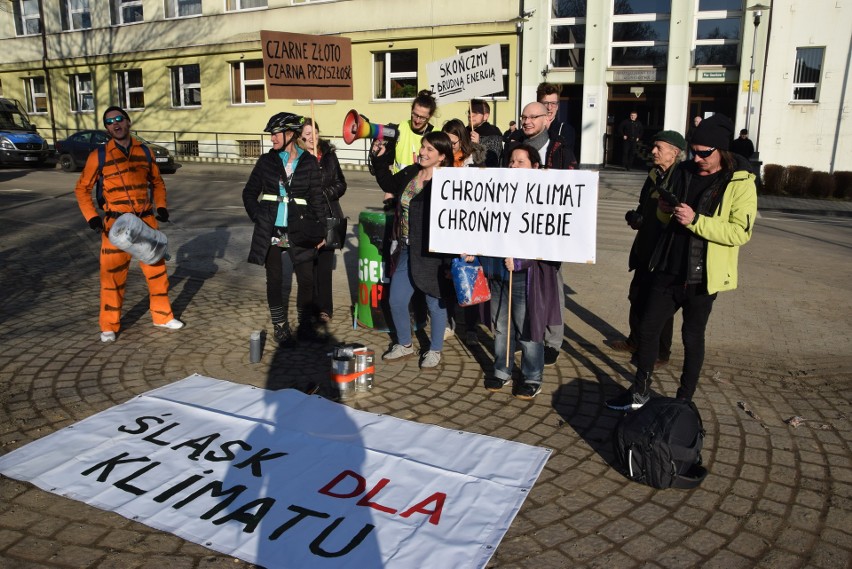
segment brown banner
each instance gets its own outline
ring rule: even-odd
[[[263,53],[264,73],[268,95],[272,99],[332,99],[349,100],[353,98],[351,40],[345,37],[312,35],[261,30],[260,35]]]

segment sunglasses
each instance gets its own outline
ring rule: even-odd
[[[700,150],[692,149],[692,153],[697,156],[703,159],[707,158],[708,157],[713,154],[716,150],[716,148],[709,148],[711,149],[704,150]]]
[[[104,119],[104,123],[106,126],[110,126],[114,123],[120,123],[124,121],[125,120],[123,115],[117,115],[119,116]]]

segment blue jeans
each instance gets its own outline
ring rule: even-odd
[[[389,302],[394,326],[399,344],[408,345],[412,343],[412,336],[411,321],[409,313],[409,305],[416,288],[411,277],[409,263],[409,250],[407,246],[402,246],[397,265],[390,284],[390,298]],[[442,351],[444,332],[447,325],[447,312],[445,302],[441,299],[424,293],[430,318],[430,351]]]
[[[529,333],[529,320],[526,308],[527,272],[516,272],[513,277],[512,285],[511,342],[509,348],[509,362],[506,366],[507,346],[508,306],[509,282],[496,279],[488,279],[491,290],[491,313],[495,339],[494,354],[495,352],[494,373],[496,378],[506,381],[511,379],[516,345],[519,344],[522,352],[521,370],[524,380],[528,383],[541,383],[544,364],[544,343],[531,341]]]

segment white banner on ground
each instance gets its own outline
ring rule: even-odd
[[[499,44],[492,44],[484,47],[464,52],[452,57],[427,64],[427,76],[431,89],[440,103],[456,102],[498,93],[504,89],[501,56]]]
[[[435,252],[535,259],[581,263],[594,263],[596,259],[596,234],[598,187],[598,172],[585,170],[556,170],[461,168],[436,168],[432,180],[429,249]]]
[[[293,390],[271,391],[196,375],[139,396],[0,457],[0,473],[122,515],[252,563],[279,568],[378,567],[408,569],[415,567],[484,567],[524,501],[549,456],[549,449],[363,412]]]

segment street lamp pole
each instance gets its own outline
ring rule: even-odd
[[[750,132],[750,122],[752,111],[752,103],[753,85],[755,69],[755,58],[757,34],[761,19],[763,10],[767,10],[771,7],[760,4],[756,4],[746,10],[754,12],[753,21],[754,29],[752,47],[748,88],[746,116],[745,123],[745,130]]]

